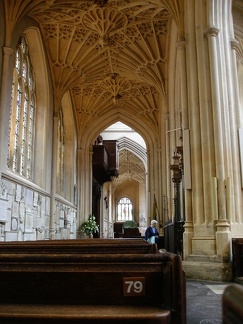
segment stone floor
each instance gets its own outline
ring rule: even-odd
[[[187,324],[201,324],[222,323],[222,295],[224,290],[227,286],[227,283],[217,282],[195,281],[196,280],[187,279],[187,285],[186,283],[187,291]]]

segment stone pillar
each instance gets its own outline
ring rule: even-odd
[[[166,176],[167,180],[166,185],[167,198],[168,202],[167,209],[167,219],[166,217],[163,221],[164,223],[168,221],[172,216],[172,212],[171,207],[169,202],[171,201],[171,196],[170,192],[171,180],[170,182],[171,177],[170,164],[169,158],[167,158],[165,164],[166,162]],[[170,157],[171,156],[170,151],[170,139],[168,131],[169,131],[169,114],[165,114],[164,116],[165,124],[165,135],[166,133],[165,140],[165,155],[166,157]]]
[[[185,221],[183,239],[183,257],[185,258],[192,253],[192,245],[191,243],[193,235],[193,225],[191,203],[191,176],[190,161],[185,162],[185,157],[190,159],[189,142],[189,127],[188,114],[187,91],[186,63],[186,55],[185,51],[186,43],[183,39],[177,43],[177,48],[179,63],[181,83],[181,95],[182,117],[183,141],[184,170],[185,186]]]
[[[242,231],[238,226],[241,222],[242,217],[241,198],[241,186],[239,173],[240,171],[240,165],[238,157],[240,155],[237,135],[236,130],[242,127],[240,123],[240,109],[239,88],[237,70],[236,52],[239,47],[239,43],[235,39],[231,39],[231,50],[229,53],[229,63],[230,69],[228,69],[230,74],[230,78],[228,81],[228,85],[230,89],[229,104],[230,102],[230,113],[231,139],[232,161],[232,171],[231,184],[233,188],[232,194],[228,199],[234,199],[233,209],[231,210],[232,216],[231,220],[235,225],[231,224],[232,228],[232,232],[236,232],[241,233]],[[242,176],[243,178],[243,170],[241,170]]]
[[[211,87],[212,97],[213,122],[214,134],[215,165],[217,182],[217,191],[218,213],[218,220],[216,226],[216,248],[218,257],[222,259],[223,262],[227,262],[229,257],[229,251],[231,235],[229,229],[229,224],[227,220],[226,210],[226,205],[225,176],[226,172],[225,167],[225,156],[228,152],[224,152],[224,139],[228,136],[223,136],[223,132],[226,131],[223,124],[222,125],[224,108],[222,105],[221,98],[223,97],[222,88],[220,85],[222,81],[220,80],[219,75],[224,75],[221,70],[219,70],[220,63],[218,56],[218,43],[220,42],[218,38],[219,30],[217,27],[212,25],[206,29],[204,33],[208,39],[209,54]]]
[[[52,151],[52,168],[51,189],[51,198],[50,207],[51,211],[50,220],[50,239],[55,239],[55,230],[56,210],[56,203],[55,199],[56,193],[56,187],[57,167],[57,146],[58,140],[57,142],[58,130],[58,116],[54,114],[53,121],[53,130]]]
[[[214,138],[215,160],[216,167],[217,187],[218,213],[218,217],[219,221],[226,220],[226,207],[225,184],[224,152],[223,149],[223,137],[222,112],[222,108],[220,103],[221,93],[219,86],[220,83],[218,67],[219,67],[217,48],[217,38],[219,31],[218,27],[212,26],[205,30],[205,34],[208,38],[209,53],[210,59],[210,72],[211,84],[212,98],[213,118]]]
[[[92,146],[87,146],[89,147],[83,146],[85,147],[78,147],[77,152],[77,163],[78,185],[78,205],[77,216],[78,226],[87,219],[88,215],[92,213],[92,156],[93,152],[92,150]]]
[[[229,76],[232,70],[237,71],[231,66],[229,53],[230,43],[230,38],[233,28],[231,18],[232,1],[212,0],[199,0],[195,2],[185,0],[184,32],[186,43],[186,73],[182,71],[183,63],[183,41],[178,43],[177,52],[181,58],[180,63],[181,92],[182,102],[184,137],[190,143],[189,147],[191,167],[191,192],[190,185],[186,187],[186,205],[187,210],[184,237],[184,258],[183,265],[188,277],[200,278],[207,280],[229,280],[232,266],[229,262],[229,256],[231,235],[228,216],[231,215],[235,191],[231,189],[235,186],[233,173],[238,171],[239,178],[239,167],[233,162],[240,158],[236,149],[237,143],[235,136],[237,125],[230,118],[234,116],[234,104],[229,102],[235,97],[227,84],[233,82]],[[183,155],[186,150],[183,142]]]

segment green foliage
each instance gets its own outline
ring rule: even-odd
[[[99,232],[99,227],[96,222],[95,217],[96,216],[90,215],[88,216],[88,220],[83,223],[79,228],[79,232],[84,233],[87,235],[93,234],[94,233]]]
[[[123,228],[137,228],[137,223],[133,220],[128,220],[130,221],[126,221],[123,225]]]

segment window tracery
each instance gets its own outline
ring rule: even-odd
[[[21,36],[16,52],[15,65],[13,75],[11,103],[11,110],[9,130],[8,154],[7,165],[9,169],[29,179],[32,178],[33,151],[34,135],[34,121],[36,102],[34,77],[30,60],[27,41],[24,36]]]
[[[128,198],[127,197],[123,197],[118,201],[117,208],[117,221],[124,221],[133,220],[133,205],[132,201]]]

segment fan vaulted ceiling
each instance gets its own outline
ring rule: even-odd
[[[171,12],[176,12],[176,0],[168,1],[101,0],[24,0],[18,1],[19,5],[6,3],[9,8],[9,19],[21,18],[21,15],[26,14],[33,18],[40,24],[51,68],[55,92],[56,105],[58,105],[64,93],[70,90],[75,108],[77,125],[81,131],[89,119],[106,113],[109,109],[121,107],[125,111],[146,119],[153,127],[157,128],[157,115],[161,99],[165,92],[165,86],[164,82],[166,75],[165,65],[167,52],[166,48],[168,31],[171,19]]]
[[[179,27],[179,5],[182,1],[174,0],[33,0],[5,0],[5,11],[8,23],[8,28],[6,38],[6,46],[10,40],[14,26],[25,14],[36,20],[40,26],[50,65],[55,94],[55,107],[58,107],[64,93],[70,92],[74,106],[79,139],[94,119],[105,115],[113,108],[128,116],[132,115],[144,121],[149,128],[158,129],[158,114],[166,93],[166,86],[165,81],[168,77],[168,48],[172,19]],[[234,0],[233,2],[238,9],[242,9],[242,0]],[[236,36],[242,35],[238,30],[243,30],[235,24]],[[235,21],[241,23],[241,19],[236,16]]]
[[[167,41],[169,26],[171,22],[171,12],[176,12],[176,1],[164,1],[154,0],[150,1],[118,0],[23,0],[16,3],[5,1],[9,16],[9,20],[14,21],[24,15],[28,15],[37,21],[40,26],[50,65],[55,94],[55,106],[58,107],[63,96],[68,90],[71,95],[75,113],[78,133],[79,138],[93,119],[107,114],[110,109],[122,109],[122,113],[128,116],[132,115],[144,120],[148,126],[157,129],[158,113],[161,103],[161,98],[165,93]],[[120,152],[119,183],[129,180],[145,182],[145,169],[141,160],[129,150],[125,149]]]

